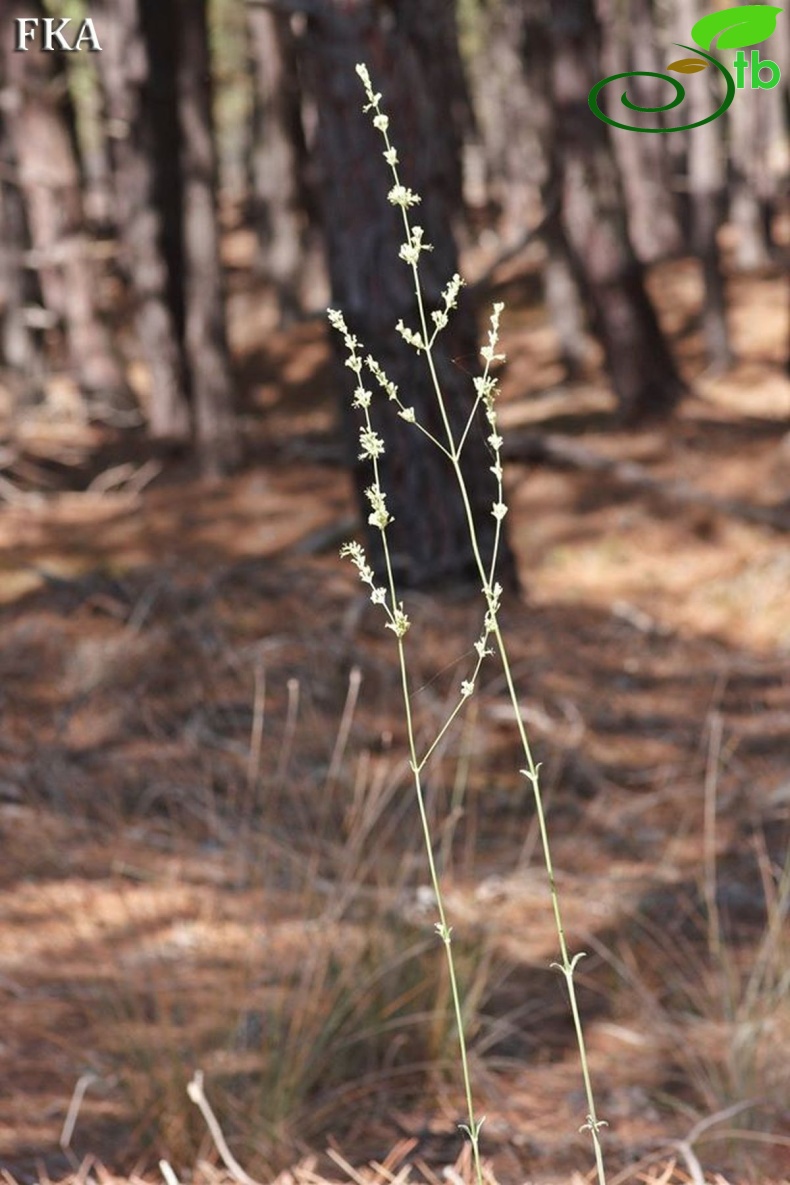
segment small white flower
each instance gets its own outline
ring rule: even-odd
[[[458,295],[461,287],[465,284],[462,278],[458,273],[455,273],[447,285],[442,294],[446,310],[456,307]]]
[[[387,628],[392,629],[396,636],[400,638],[404,636],[410,627],[410,622],[401,605],[393,613],[392,621],[387,623]]]
[[[396,326],[396,330],[407,343],[413,346],[416,350],[421,351],[425,348],[421,335],[405,326],[402,320],[399,320]]]
[[[369,354],[365,361],[368,368],[387,395],[390,400],[397,400],[398,388],[396,384],[389,379],[380,364]]]
[[[331,325],[341,333],[346,335],[347,331],[345,320],[341,311],[335,309],[328,308],[327,311],[327,315]]]
[[[433,249],[431,245],[423,240],[424,232],[422,227],[416,226],[411,229],[408,241],[402,244],[399,250],[399,257],[410,265],[417,265],[421,252]]]
[[[359,456],[359,460],[370,459],[376,459],[382,455],[385,451],[384,441],[373,429],[366,427],[360,428],[360,445],[362,450]]]
[[[383,531],[392,520],[386,506],[386,495],[379,485],[374,484],[364,492],[371,505],[372,512],[368,519],[369,525],[375,526]]]
[[[419,249],[408,243],[403,243],[399,249],[399,258],[410,266],[417,265],[419,257]]]
[[[392,204],[405,209],[418,204],[421,202],[421,197],[410,189],[398,183],[390,191],[388,195],[388,201]]]
[[[357,569],[361,581],[372,586],[374,578],[374,574],[372,569],[367,562],[364,550],[361,544],[357,542],[350,542],[341,547],[340,554],[342,558],[350,558]]]
[[[362,81],[368,100],[368,104],[364,107],[364,111],[368,111],[372,108],[377,109],[381,99],[381,94],[373,91],[369,72],[365,64],[360,63],[356,65],[356,72]]]

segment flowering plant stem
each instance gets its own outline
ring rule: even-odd
[[[433,356],[433,347],[456,305],[462,282],[458,275],[453,276],[442,293],[444,307],[428,313],[419,276],[420,255],[431,248],[421,227],[413,224],[408,210],[420,203],[420,197],[400,182],[397,153],[388,137],[389,120],[380,107],[381,96],[374,92],[366,66],[357,66],[367,97],[366,111],[373,111],[373,123],[385,141],[384,157],[394,176],[389,201],[401,210],[405,235],[399,256],[412,271],[419,326],[418,332],[399,322],[396,329],[408,344],[424,355],[446,439],[441,442],[418,421],[414,410],[403,403],[397,389],[372,356],[363,360],[358,339],[350,332],[341,312],[329,310],[330,323],[343,335],[347,351],[346,365],[357,375],[353,404],[362,413],[360,458],[371,461],[374,482],[366,492],[371,508],[369,523],[380,531],[387,587],[379,587],[360,543],[347,543],[340,553],[353,560],[361,580],[371,588],[371,601],[382,607],[396,638],[410,759],[431,881],[439,918],[435,928],[445,948],[467,1110],[467,1122],[460,1125],[470,1139],[477,1185],[483,1185],[479,1141],[483,1117],[478,1117],[473,1096],[463,1012],[452,949],[452,936],[436,863],[422,783],[422,770],[474,689],[484,659],[493,653],[488,642],[494,642],[514,711],[525,762],[522,772],[532,787],[560,952],[560,962],[553,964],[565,978],[581,1064],[587,1108],[584,1130],[590,1133],[599,1185],[606,1185],[600,1134],[604,1121],[598,1119],[573,974],[583,954],[570,955],[566,940],[538,774],[521,713],[506,644],[498,619],[502,589],[494,578],[503,522],[507,509],[503,494],[502,439],[498,432],[495,399],[498,384],[490,372],[494,363],[505,360],[497,351],[502,304],[494,304],[487,345],[480,351],[485,364],[483,374],[473,380],[476,398],[460,439],[454,439]],[[459,698],[436,738],[421,758],[417,752],[404,639],[410,624],[396,590],[387,534],[390,517],[380,479],[379,461],[387,445],[373,429],[370,413],[372,394],[362,382],[365,370],[371,374],[403,418],[429,437],[449,461],[464,507],[472,552],[481,582],[485,605],[483,626],[475,647],[478,657],[470,678],[462,682]],[[496,497],[491,507],[496,525],[491,559],[488,569],[482,557],[474,515],[460,462],[463,446],[482,406],[490,431],[487,441],[495,461],[491,467],[496,483]]]

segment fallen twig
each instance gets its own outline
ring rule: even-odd
[[[202,1070],[197,1070],[187,1087],[187,1092],[190,1099],[199,1109],[205,1121],[218,1152],[224,1164],[235,1180],[241,1185],[261,1185],[254,1178],[250,1177],[237,1161],[229,1149],[220,1126],[205,1096],[203,1088],[203,1074]]]

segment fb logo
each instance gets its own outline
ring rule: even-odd
[[[655,107],[643,107],[633,103],[624,91],[620,98],[622,105],[631,111],[641,113],[659,113],[672,110],[685,100],[685,90],[681,83],[669,75],[650,71],[629,71],[607,77],[593,87],[588,97],[589,106],[596,117],[616,128],[644,133],[662,133],[691,130],[717,118],[732,104],[736,91],[745,89],[747,69],[751,89],[773,89],[780,80],[780,69],[776,62],[760,58],[758,50],[752,49],[748,60],[742,49],[764,41],[775,31],[777,17],[783,10],[775,6],[752,4],[712,13],[696,22],[691,31],[697,46],[678,45],[696,55],[672,62],[666,69],[681,74],[693,74],[712,66],[724,77],[726,91],[720,106],[711,114],[695,122],[669,127],[643,127],[618,121],[606,114],[599,105],[599,94],[610,82],[635,77],[656,78],[671,84],[676,94],[668,103]],[[707,51],[713,48],[714,40],[717,50],[738,49],[732,65],[735,76]]]

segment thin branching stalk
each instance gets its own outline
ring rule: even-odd
[[[483,1119],[477,1116],[473,1096],[461,1000],[452,949],[452,929],[448,924],[421,779],[424,766],[474,690],[484,658],[492,654],[488,641],[495,642],[514,712],[526,766],[521,771],[532,787],[560,952],[558,968],[565,979],[581,1063],[588,1114],[582,1128],[591,1134],[599,1185],[606,1185],[600,1134],[604,1121],[598,1120],[573,972],[583,954],[570,955],[567,945],[540,786],[539,766],[534,760],[522,717],[499,615],[502,589],[495,577],[503,520],[507,512],[503,490],[502,439],[498,432],[495,402],[498,382],[490,370],[505,357],[497,352],[502,304],[494,304],[487,344],[480,352],[484,361],[483,374],[474,379],[476,398],[459,440],[454,439],[435,364],[433,348],[457,303],[462,281],[459,275],[453,276],[442,293],[443,307],[428,314],[419,275],[420,254],[430,249],[421,227],[412,223],[409,211],[421,201],[420,196],[401,184],[397,153],[388,136],[389,120],[380,107],[381,96],[374,92],[366,66],[356,67],[363,83],[374,126],[385,140],[384,158],[394,175],[388,201],[401,210],[405,236],[399,255],[412,272],[419,325],[418,332],[399,322],[396,328],[405,341],[425,357],[446,440],[439,440],[418,422],[414,409],[403,404],[397,389],[373,357],[362,358],[360,342],[349,330],[341,313],[330,309],[330,322],[343,335],[348,355],[346,363],[357,377],[353,405],[362,412],[363,425],[360,431],[361,459],[371,461],[374,481],[366,493],[371,506],[369,524],[380,531],[386,574],[386,587],[379,587],[360,543],[349,543],[341,550],[356,566],[361,580],[371,588],[371,600],[384,608],[388,626],[396,636],[410,760],[431,879],[439,920],[435,927],[445,947],[467,1109],[467,1123],[461,1125],[470,1140],[477,1182],[482,1185],[479,1137]],[[386,444],[373,429],[370,413],[372,393],[364,387],[363,372],[369,372],[398,410],[398,414],[428,436],[449,461],[459,488],[486,607],[481,633],[474,646],[478,657],[470,678],[461,683],[460,697],[432,744],[421,757],[417,753],[404,639],[410,623],[397,596],[386,531],[391,520],[380,480],[379,462]],[[497,485],[492,506],[495,530],[491,559],[487,568],[482,556],[474,515],[460,462],[464,445],[482,407],[489,429],[487,441],[495,461],[491,467]]]

